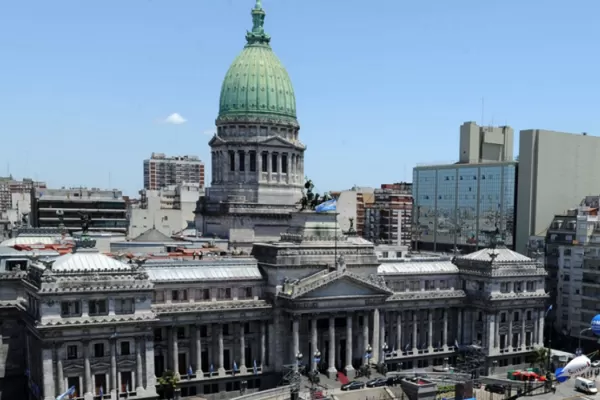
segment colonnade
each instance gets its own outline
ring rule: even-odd
[[[304,157],[300,154],[278,150],[268,150],[260,151],[248,149],[236,150],[230,150],[225,149],[213,151],[211,160],[212,164],[212,178],[213,182],[270,182],[293,183],[301,183],[303,179],[304,163]]]
[[[209,365],[202,365],[202,352],[203,346],[200,325],[191,325],[189,362],[197,379],[214,374],[222,376],[233,370],[233,361],[237,364],[239,374],[248,372],[247,364],[253,365],[254,360],[246,360],[246,352],[247,344],[246,339],[245,322],[233,324],[233,346],[238,348],[230,348],[232,353],[239,357],[233,357],[226,366],[225,359],[224,324],[211,324],[211,338],[204,348],[214,350],[208,352],[209,358]],[[176,372],[181,370],[179,363],[179,340],[176,327],[168,327],[167,332],[169,351],[169,357],[167,361],[168,368]],[[267,364],[267,325],[265,321],[261,321],[259,342],[260,354],[256,357],[257,367],[261,368]],[[183,366],[186,371],[188,366]]]
[[[518,349],[524,350],[526,347],[543,346],[544,324],[544,320],[545,316],[543,310],[535,309],[517,309],[506,311],[500,311],[486,314],[482,322],[483,328],[480,333],[483,339],[482,344],[492,351],[508,351]],[[471,337],[477,337],[476,326],[476,322],[478,319],[477,310],[472,310],[473,316],[472,315]],[[502,320],[502,313],[506,314],[506,319]],[[518,335],[516,341],[512,340],[515,334]],[[528,312],[531,312],[531,319],[527,318]],[[515,313],[519,313],[519,319],[515,318]],[[527,329],[528,324],[532,325],[532,329]],[[527,342],[527,333],[531,333]],[[514,326],[518,324],[519,326],[518,331]]]
[[[130,391],[155,393],[156,379],[154,372],[154,343],[152,337],[136,337],[135,342],[135,367],[123,369],[118,368],[118,357],[116,348],[117,342],[115,337],[109,340],[110,354],[110,365],[108,372],[102,369],[98,370],[96,365],[96,357],[91,357],[91,343],[87,341],[82,341],[83,353],[83,377],[71,375],[64,367],[65,359],[61,356],[60,345],[55,344],[51,347],[47,347],[42,350],[43,380],[45,397],[53,399],[67,390],[69,386],[69,378],[76,378],[79,383],[79,396],[97,396],[101,387],[105,394],[112,392],[120,393],[124,387]],[[131,382],[124,382],[118,377],[121,372],[131,373]],[[109,379],[104,382],[96,382],[96,376],[109,375]],[[144,375],[144,360],[146,373]]]

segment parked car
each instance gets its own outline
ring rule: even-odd
[[[485,391],[493,393],[501,394],[505,394],[506,390],[504,386],[499,384],[486,384],[485,387]]]
[[[352,381],[348,383],[341,386],[341,390],[346,391],[361,389],[362,389],[365,387],[365,383],[360,381]]]
[[[366,386],[370,388],[386,386],[389,384],[390,379],[386,378],[377,378],[375,379],[369,380],[366,384]]]
[[[597,368],[600,367],[600,360],[596,360],[592,362],[591,365],[593,368]]]

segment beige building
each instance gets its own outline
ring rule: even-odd
[[[459,162],[472,164],[490,162],[504,162],[513,160],[513,153],[514,131],[511,127],[505,126],[496,127],[488,126],[480,126],[473,122],[465,122],[460,128],[460,149]]]
[[[186,183],[179,185],[172,185],[160,190],[145,190],[140,191],[140,201],[130,205],[129,213],[130,217],[130,222],[128,234],[129,238],[134,238],[138,236],[149,229],[154,228],[169,237],[174,234],[186,228],[189,222],[194,221],[194,211],[198,200],[204,192],[204,188],[197,183]]]
[[[554,215],[565,212],[588,195],[600,193],[600,181],[597,177],[597,171],[600,171],[600,137],[534,129],[520,131],[517,203],[516,250],[521,253],[526,253],[528,240],[531,235],[544,235]]]

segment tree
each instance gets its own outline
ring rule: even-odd
[[[170,399],[174,398],[174,393],[176,388],[179,381],[179,378],[173,371],[167,370],[164,371],[162,376],[157,379],[159,386],[160,384],[160,389],[163,393],[164,398]]]
[[[549,349],[542,347],[535,349],[533,353],[531,355],[531,366],[534,367],[538,367],[543,370],[545,370],[547,365],[548,353]]]

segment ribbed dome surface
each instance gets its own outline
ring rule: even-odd
[[[231,65],[222,84],[219,112],[219,118],[252,115],[262,116],[269,115],[296,119],[296,103],[292,83],[286,70],[269,45],[270,37],[265,33],[263,27],[265,14],[259,1],[252,11],[253,21],[253,29],[246,34],[247,44]]]

